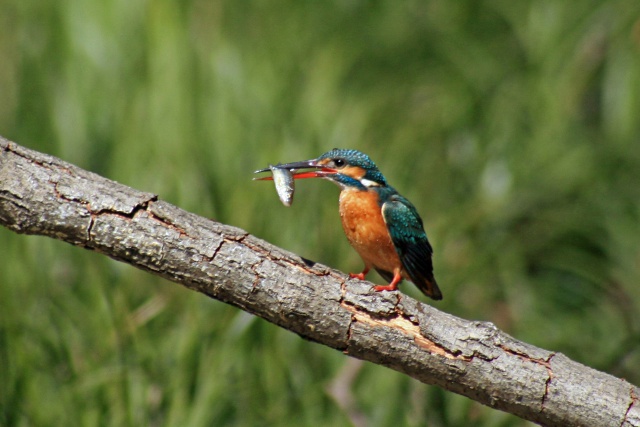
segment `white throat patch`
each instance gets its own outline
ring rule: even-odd
[[[380,184],[374,181],[362,178],[361,180],[360,178],[360,183],[364,186],[369,188],[372,187],[376,187],[380,186]]]

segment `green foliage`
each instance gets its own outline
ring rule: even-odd
[[[362,265],[343,237],[337,213],[337,189],[325,182],[300,182],[293,207],[283,208],[270,185],[251,181],[252,171],[272,163],[312,158],[333,147],[358,148],[371,156],[391,183],[419,208],[435,250],[436,274],[445,298],[437,307],[462,317],[489,320],[518,338],[639,383],[640,341],[640,4],[637,0],[519,1],[224,1],[210,0],[162,1],[5,0],[0,6],[0,134],[139,189],[153,192],[180,207],[239,227],[301,255],[346,271],[357,271]],[[210,426],[348,425],[360,414],[370,426],[520,426],[525,422],[377,366],[354,364],[339,353],[305,341],[249,315],[98,255],[45,238],[18,236],[0,229],[0,425]],[[353,402],[337,401],[329,391],[339,386]],[[402,290],[423,299],[409,284]]]

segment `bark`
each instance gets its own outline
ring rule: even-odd
[[[15,232],[48,236],[101,253],[240,308],[311,340],[331,347],[351,356],[391,368],[428,384],[434,384],[487,405],[547,426],[640,426],[640,389],[626,381],[577,363],[559,353],[541,349],[515,339],[486,322],[470,321],[452,316],[397,292],[374,293],[370,283],[352,279],[340,272],[285,251],[236,228],[189,213],[159,199],[156,195],[138,191],[79,168],[56,158],[27,149],[0,137],[0,223]]]

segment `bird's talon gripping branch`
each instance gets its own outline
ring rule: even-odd
[[[354,279],[352,278],[358,279],[364,281],[366,277],[366,276],[370,270],[370,268],[369,267],[365,267],[365,268],[362,272],[358,273],[349,273],[350,278]]]
[[[379,285],[374,287],[375,291],[392,291],[397,290],[398,286],[399,283],[403,280],[402,275],[397,270],[394,274],[392,281],[387,285]]]
[[[397,284],[395,285],[390,284],[388,285],[380,285],[374,286],[374,290],[377,292],[384,291],[393,291],[397,290]]]

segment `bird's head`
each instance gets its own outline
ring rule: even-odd
[[[322,178],[330,180],[334,182],[343,188],[359,188],[363,189],[373,187],[387,186],[386,180],[380,172],[374,162],[365,154],[359,151],[351,149],[340,149],[336,148],[327,152],[315,159],[278,165],[278,167],[294,171],[293,176],[296,179],[311,178]],[[264,172],[270,169],[264,169],[255,172]],[[313,169],[303,171],[303,169]]]

